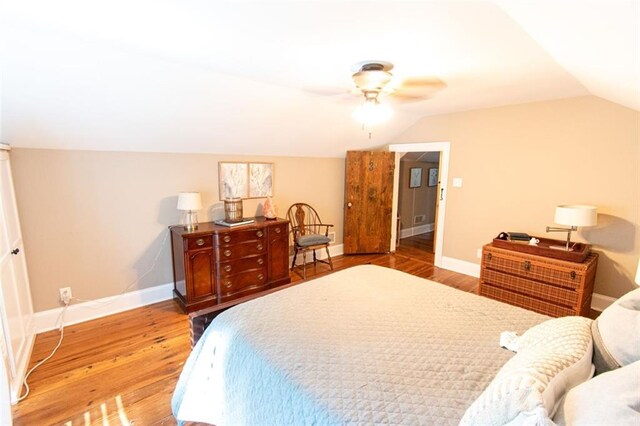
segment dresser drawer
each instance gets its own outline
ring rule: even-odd
[[[204,236],[184,238],[186,242],[185,246],[187,250],[194,250],[208,248],[212,247],[213,243],[213,235],[206,235]]]
[[[483,268],[501,272],[508,274],[563,287],[571,289],[576,289],[580,287],[583,281],[585,268],[580,264],[576,263],[574,268],[571,262],[564,262],[568,266],[559,266],[558,263],[552,264],[534,256],[520,256],[499,251],[486,249],[483,258]]]
[[[480,285],[480,295],[496,300],[554,317],[577,315],[576,310],[568,307],[560,306],[541,300],[518,293],[492,286],[487,284]]]
[[[253,269],[262,268],[267,265],[267,255],[261,255],[259,256],[252,256],[230,261],[222,262],[218,263],[218,277],[228,277],[236,274],[242,272]]]
[[[247,256],[264,254],[266,251],[266,242],[259,240],[244,243],[240,243],[232,246],[224,246],[216,248],[217,259],[220,261],[232,260],[241,258]]]
[[[282,224],[274,225],[269,227],[269,236],[271,239],[279,237],[284,237],[288,235],[288,223],[284,223]]]
[[[226,298],[231,297],[240,293],[248,292],[252,290],[260,290],[267,284],[267,267],[249,270],[233,275],[222,278],[219,281],[219,293],[223,301]]]
[[[266,229],[260,228],[252,228],[246,229],[235,230],[232,232],[221,233],[216,235],[216,245],[219,246],[235,245],[235,244],[247,242],[252,241],[262,241],[266,239]]]
[[[578,304],[578,295],[576,291],[571,289],[547,284],[496,271],[489,269],[484,269],[482,276],[482,285],[490,285],[504,289],[525,294],[535,299],[541,299],[552,303],[571,307],[575,310]]]

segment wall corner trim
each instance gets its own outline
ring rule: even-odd
[[[64,323],[65,327],[71,325],[91,320],[155,303],[171,299],[173,296],[173,283],[168,283],[117,295],[80,303],[76,303],[69,305],[65,314]],[[64,308],[61,307],[34,313],[34,333],[40,333],[52,330],[57,328],[57,321],[63,309]]]

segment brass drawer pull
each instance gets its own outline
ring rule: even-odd
[[[196,240],[196,245],[201,246],[203,246],[205,244],[205,240],[201,238],[200,238]]]
[[[261,265],[265,262],[264,261],[262,258],[259,258],[257,261],[258,264]]]
[[[281,234],[281,228],[275,228],[275,233],[279,234],[280,232]]]
[[[232,287],[232,281],[228,280],[224,283],[225,288],[229,288]]]
[[[531,262],[529,261],[525,261],[524,264],[524,270],[526,271],[530,271],[531,269]]]
[[[491,261],[492,259],[492,253],[487,253],[487,255],[486,256],[488,261]]]
[[[223,269],[224,269],[225,272],[230,272],[232,269],[231,265],[225,265]]]
[[[570,276],[572,280],[575,280],[577,275],[575,271],[571,271]]]
[[[260,274],[258,274],[257,278],[260,282],[261,281],[264,279],[264,276],[261,272]]]
[[[256,250],[261,250],[263,249],[263,245],[261,244],[257,244],[256,248],[258,249]]]
[[[223,238],[223,241],[227,243],[231,241],[231,237],[229,235],[225,235]]]
[[[263,232],[260,230],[259,229],[256,233],[256,235],[259,239],[260,238],[263,236]]]
[[[231,256],[232,253],[230,249],[229,251],[228,249],[223,252],[223,253],[225,257],[227,257]]]

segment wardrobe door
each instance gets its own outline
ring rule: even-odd
[[[8,375],[14,397],[18,390],[27,365],[33,340],[32,323],[33,311],[20,225],[16,206],[8,151],[0,149],[0,321],[3,327],[4,341],[0,346],[4,346],[3,355],[4,361],[8,367]]]

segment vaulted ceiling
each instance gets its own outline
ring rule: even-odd
[[[313,156],[343,156],[346,149],[364,149],[388,143],[423,116],[436,114],[592,94],[640,111],[640,21],[638,1],[509,0],[477,1],[368,2],[316,1],[259,2],[187,0],[114,0],[107,2],[68,0],[5,0],[2,12],[2,140],[15,146],[45,148]],[[428,100],[393,106],[395,114],[389,122],[364,131],[350,113],[362,100],[359,96],[328,96],[337,88],[351,88],[351,65],[370,58],[391,61],[399,75],[437,77],[447,85]]]

